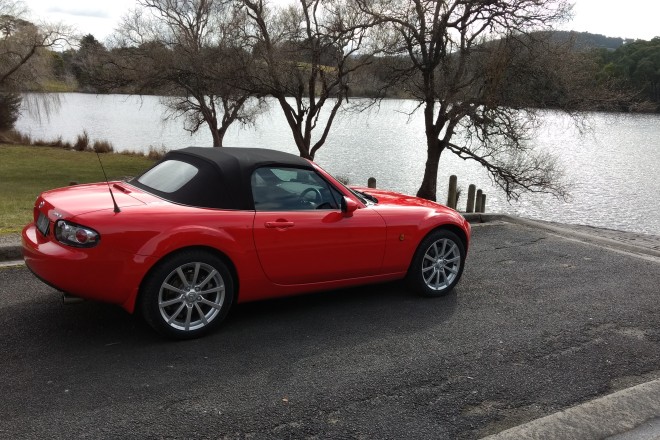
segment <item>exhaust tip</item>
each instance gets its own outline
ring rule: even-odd
[[[77,297],[63,292],[62,297],[62,301],[63,305],[70,305],[82,303],[84,300],[83,298]]]

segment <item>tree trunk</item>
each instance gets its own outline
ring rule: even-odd
[[[212,136],[213,143],[213,147],[222,147],[224,132],[221,133],[221,129],[218,129],[211,125],[210,129]]]
[[[282,93],[277,96],[278,101],[290,128],[301,157],[306,159],[313,160],[313,158],[310,154],[310,147],[309,142],[306,141],[302,133],[302,129],[298,122],[297,116],[299,116],[293,108],[286,102],[286,98]]]
[[[440,157],[444,148],[439,139],[435,136],[429,136],[427,133],[427,159],[422,183],[417,193],[417,196],[428,200],[435,201],[437,200],[436,194],[437,190],[437,177]]]
[[[223,147],[224,138],[229,127],[230,124],[224,125],[217,129],[217,140],[218,144],[216,146],[215,144],[216,140],[214,137],[214,147]]]

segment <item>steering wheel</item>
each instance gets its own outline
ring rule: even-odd
[[[311,187],[307,188],[301,192],[300,197],[301,203],[308,204],[316,203],[320,203],[323,199],[321,194],[319,190],[315,188]],[[314,195],[314,199],[312,200],[307,198],[307,194],[310,194],[308,193],[313,193]]]

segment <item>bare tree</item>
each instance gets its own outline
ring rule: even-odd
[[[351,0],[302,0],[279,10],[272,9],[262,0],[243,0],[245,10],[251,19],[253,26],[245,30],[253,42],[255,58],[262,68],[253,81],[256,89],[276,98],[290,128],[301,157],[313,159],[316,153],[325,143],[335,118],[340,108],[349,99],[349,86],[355,73],[370,62],[373,55],[365,52],[365,41],[370,26],[369,17],[355,8]],[[312,136],[317,127],[321,132],[316,140]]]
[[[204,124],[210,129],[214,147],[221,147],[227,130],[232,123],[251,124],[263,107],[263,99],[253,98],[252,90],[245,81],[251,68],[252,58],[239,30],[243,25],[246,16],[230,0],[138,0],[140,8],[133,11],[125,17],[115,37],[116,48],[111,53],[107,74],[114,81],[120,79],[119,85],[131,84],[133,89],[139,91],[157,91],[168,96],[164,101],[169,108],[168,117],[183,117],[185,129],[195,134]]]
[[[3,92],[22,91],[38,88],[44,80],[49,79],[50,67],[50,60],[47,50],[62,47],[66,42],[68,29],[61,25],[35,24],[25,19],[27,9],[21,1],[0,0],[0,88]]]
[[[509,199],[516,198],[524,191],[543,192],[565,197],[567,192],[557,160],[549,155],[534,151],[527,142],[537,121],[537,110],[531,106],[569,108],[573,103],[566,101],[544,102],[533,95],[540,85],[546,83],[556,90],[562,88],[572,80],[567,64],[556,56],[556,52],[538,50],[544,46],[532,43],[528,31],[546,29],[570,13],[570,5],[564,0],[356,0],[362,10],[383,24],[382,42],[391,55],[405,56],[408,63],[399,62],[391,72],[392,81],[402,82],[423,110],[427,148],[427,157],[423,179],[417,195],[436,201],[437,175],[441,155],[446,149],[466,160],[473,160],[484,166],[493,181],[504,190]]]
[[[67,43],[67,39],[71,32],[68,28],[62,25],[42,23],[38,25],[26,20],[28,9],[22,1],[0,0],[0,94],[2,94],[2,110],[5,128],[11,127],[16,119],[22,98],[20,92],[42,89],[52,77],[52,58],[49,50],[60,48]],[[32,96],[26,103],[28,109],[38,116],[42,110],[47,113],[53,105],[57,103],[55,98],[42,95],[41,99]]]

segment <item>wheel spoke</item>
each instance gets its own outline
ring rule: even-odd
[[[206,324],[207,326],[208,322],[205,315],[201,309],[198,303],[195,303],[194,305],[200,317],[205,326]]]
[[[181,305],[174,314],[171,315],[168,321],[168,324],[172,324],[172,323],[185,307],[185,303],[182,303]]]
[[[431,280],[436,276],[437,270],[435,267],[432,267],[430,268],[434,270],[428,278],[425,278],[425,280],[427,284],[431,284]]]
[[[442,241],[442,250],[439,254],[443,256],[444,259],[446,246],[447,245],[447,241],[448,240],[444,239]]]
[[[205,279],[196,286],[202,287],[209,283],[215,276],[217,273],[217,272],[214,268]]]
[[[216,309],[220,310],[222,306],[221,302],[220,304],[211,301],[207,299],[202,297],[201,299],[200,297],[200,302],[204,303],[204,304]]]
[[[187,309],[185,324],[185,329],[187,332],[190,328],[191,317],[193,308],[191,307],[193,306],[188,306]]]
[[[441,274],[444,278],[444,271],[438,270],[436,273],[436,277],[435,288],[438,288],[440,285],[440,276]]]
[[[436,262],[436,258],[434,258],[427,254],[425,254],[424,259],[428,260],[434,263]]]
[[[176,269],[176,271],[179,276],[179,277],[182,282],[184,287],[188,287],[189,285],[188,281],[185,276],[180,266]]]
[[[439,257],[439,252],[437,246],[437,242],[436,242],[434,243],[433,243],[432,247],[434,251],[435,258],[437,259],[438,255]]]
[[[446,258],[453,254],[455,255],[457,252],[457,248],[455,244],[453,244],[450,249],[446,254],[443,254],[443,258],[447,259]]]
[[[180,294],[183,295],[186,293],[185,291],[179,288],[178,288],[166,283],[165,282],[162,286],[163,288]]]
[[[435,266],[433,265],[427,267],[422,269],[422,272],[428,272],[430,270],[435,268]]]
[[[460,260],[460,256],[456,256],[456,257],[449,259],[446,260],[447,263],[453,263]]]
[[[184,301],[184,297],[182,296],[180,296],[178,297],[170,300],[159,302],[159,306],[162,308],[167,307]]]
[[[195,286],[197,282],[198,274],[199,276],[199,270],[201,265],[198,261],[198,263],[195,263],[195,268],[193,276],[191,283],[192,286]]]
[[[208,290],[200,291],[199,294],[201,295],[205,295],[211,293],[224,292],[225,288],[224,285],[222,285]]]

